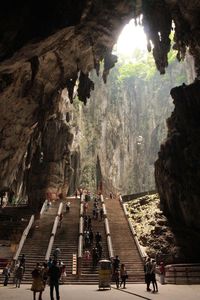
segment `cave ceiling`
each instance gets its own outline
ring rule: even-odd
[[[200,1],[194,0],[154,0],[83,0],[53,1],[49,2],[28,0],[14,3],[7,1],[2,4],[0,12],[0,109],[1,113],[0,124],[0,188],[4,186],[10,186],[16,178],[17,171],[22,163],[26,151],[35,128],[44,126],[44,121],[54,114],[55,103],[63,89],[67,88],[70,100],[72,103],[74,87],[78,83],[78,98],[86,104],[94,85],[89,76],[90,71],[95,69],[98,75],[101,61],[104,65],[102,77],[105,83],[110,70],[117,61],[117,57],[112,54],[112,49],[122,29],[132,18],[136,18],[142,14],[143,18],[142,22],[149,41],[147,47],[154,57],[157,68],[163,74],[167,66],[167,54],[172,43],[177,52],[178,59],[183,59],[187,48],[194,57],[197,76],[199,75],[200,15]],[[170,41],[169,36],[173,26],[175,31],[174,42]],[[132,39],[131,43],[137,42]]]

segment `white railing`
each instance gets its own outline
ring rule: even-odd
[[[43,214],[47,206],[48,200],[45,200],[40,211],[40,216]]]
[[[32,215],[27,226],[22,234],[18,247],[18,248],[13,258],[14,261],[17,261],[23,247],[25,241],[32,226],[34,222],[35,217],[33,216],[35,215]]]
[[[110,234],[109,221],[108,222],[106,207],[104,201],[103,195],[100,196],[103,210],[104,216],[104,223],[105,229],[107,240],[108,250],[110,259],[112,259],[114,256],[112,242]]]
[[[84,224],[84,220],[82,216],[81,216],[79,220],[79,235],[83,235]]]
[[[112,260],[114,257],[113,249],[112,244],[111,236],[109,235],[107,235],[107,239],[108,249],[110,259]]]
[[[55,237],[56,234],[59,221],[59,217],[62,212],[63,207],[63,203],[61,202],[59,206],[57,216],[55,218],[51,234],[49,241],[48,247],[46,252],[45,259],[47,261],[49,260],[53,246]]]
[[[106,207],[104,203],[102,203],[102,205],[104,217],[108,216],[107,215]]]
[[[78,259],[77,268],[77,272],[79,276],[81,275],[82,267],[83,248],[83,232],[84,228],[83,211],[83,202],[84,204],[83,194],[80,199],[80,210],[79,227],[79,231],[78,248]]]

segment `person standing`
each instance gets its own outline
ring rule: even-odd
[[[3,273],[2,273],[4,276],[4,286],[7,286],[10,275],[10,271],[11,267],[9,262],[3,270]]]
[[[120,287],[121,287],[123,283],[123,287],[125,290],[126,286],[126,281],[128,277],[127,272],[125,266],[125,264],[121,264],[120,270],[120,274],[121,280]]]
[[[156,279],[156,261],[154,260],[152,260],[151,276],[152,286],[153,284],[153,291],[151,292],[155,293],[158,292],[158,287]]]
[[[39,292],[39,296],[38,300],[42,300],[42,294],[44,290],[44,284],[42,276],[40,264],[38,263],[37,263],[35,268],[34,269],[31,274],[32,274],[32,280],[33,278],[31,289],[33,292],[33,300],[36,300],[36,293]]]
[[[62,224],[63,218],[63,214],[62,212],[59,216],[59,222],[58,226],[60,229]]]
[[[53,253],[54,260],[56,260],[57,261],[61,252],[60,248],[58,247],[57,246]]]
[[[147,260],[145,266],[145,279],[147,286],[147,291],[151,291],[150,286],[152,275],[151,277],[152,265],[150,258],[147,258]]]
[[[26,259],[25,258],[25,254],[22,254],[22,257],[21,257],[19,266],[22,266],[23,267],[23,271],[25,274],[25,265]]]
[[[53,292],[55,287],[56,296],[56,300],[58,300],[60,299],[59,292],[59,281],[61,274],[60,269],[57,264],[57,262],[58,261],[54,260],[52,266],[49,270],[48,273],[49,277],[50,293],[50,299],[53,300],[54,300]]]
[[[160,262],[159,273],[160,271],[160,282],[162,285],[165,284],[165,267],[163,262]]]
[[[119,279],[120,273],[118,268],[116,268],[114,273],[114,277],[117,289],[119,288]]]
[[[69,201],[66,203],[66,212],[69,212],[71,204]]]
[[[116,269],[119,269],[120,263],[120,261],[119,256],[116,255],[115,259],[113,261],[113,271],[114,273]]]
[[[24,269],[22,265],[20,265],[16,270],[15,275],[15,279],[16,289],[17,287],[20,288],[20,285],[23,277],[24,271]]]

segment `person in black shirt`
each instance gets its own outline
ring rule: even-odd
[[[50,293],[50,299],[53,300],[54,300],[53,294],[54,288],[55,286],[56,295],[56,299],[58,300],[60,299],[59,292],[59,281],[61,274],[60,269],[57,265],[57,261],[54,260],[52,265],[48,272],[49,277]]]

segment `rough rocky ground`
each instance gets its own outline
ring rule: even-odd
[[[136,232],[139,242],[144,248],[147,255],[151,257],[156,257],[157,259],[164,260],[169,263],[170,263],[177,259],[180,255],[180,249],[177,243],[177,241],[173,232],[166,217],[165,217],[160,209],[160,203],[158,193],[153,195],[147,195],[128,202],[127,203],[127,209],[132,219],[134,228]]]

